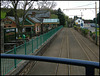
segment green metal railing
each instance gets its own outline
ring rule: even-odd
[[[42,35],[38,36],[34,39],[32,39],[28,42],[25,41],[24,44],[21,45],[17,47],[15,45],[14,49],[10,50],[4,53],[7,54],[16,54],[29,55],[32,53],[34,53],[34,51],[41,47],[42,43],[43,44],[53,35],[64,26],[60,26]],[[0,75],[5,75],[12,70],[17,67],[17,65],[23,60],[15,59],[5,59],[1,58],[1,74]]]

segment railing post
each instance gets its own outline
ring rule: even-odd
[[[38,35],[37,37],[37,50],[38,48]]]
[[[94,76],[94,69],[96,68],[89,66],[85,67],[86,69],[86,76]]]
[[[40,45],[42,45],[42,35],[40,35]]]
[[[26,39],[25,41],[25,56],[26,54]]]
[[[43,37],[44,33],[42,36],[42,45],[43,43]]]
[[[33,37],[32,39],[32,54],[33,52]]]
[[[14,47],[14,54],[16,54],[16,44]],[[14,64],[16,69],[16,59],[14,59]]]

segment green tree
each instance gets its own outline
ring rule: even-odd
[[[97,19],[97,24],[99,24],[100,26],[99,17],[100,11],[97,15],[97,18],[94,18],[93,21],[95,23]]]
[[[61,10],[59,7],[57,14],[60,21],[60,25],[61,25],[65,26],[66,24],[66,20],[65,15]]]
[[[2,11],[1,12],[1,19],[5,18],[6,14],[6,12]]]
[[[7,12],[6,16],[14,16],[14,10],[12,9],[8,12]]]
[[[28,1],[26,0],[22,1],[16,0],[12,0],[14,1],[6,1],[6,4],[5,1],[1,1],[1,6],[3,6],[7,8],[13,8],[14,10],[14,16],[16,24],[17,29],[18,27],[18,32],[21,33],[24,26],[24,24],[27,14],[26,16],[27,13],[33,6],[34,1]],[[19,17],[21,16],[18,15],[19,11],[17,10],[21,7],[22,10],[23,8],[23,10],[22,14],[23,12],[22,17],[21,15],[23,22],[22,20],[22,24],[20,24],[20,20]],[[27,6],[28,6],[28,7],[27,8]]]

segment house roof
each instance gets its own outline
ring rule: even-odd
[[[45,17],[50,17],[50,11],[42,10],[32,10],[28,11],[26,15],[28,14],[32,14],[32,12],[33,12],[37,13],[35,15],[36,18]]]
[[[44,18],[43,23],[59,23],[59,19],[45,19]]]
[[[15,18],[11,16],[7,16],[7,17],[15,22]],[[22,18],[19,18],[20,23],[22,20]]]
[[[26,13],[28,14],[32,14],[32,12],[39,13],[37,14],[41,13],[45,13],[49,11],[43,10],[30,10]]]
[[[31,25],[35,24],[26,18],[25,23],[24,21],[24,25]],[[22,21],[19,23],[22,24]]]
[[[25,24],[35,24],[30,21],[31,20],[26,19],[27,23],[26,21]],[[15,18],[10,16],[7,16],[7,17],[15,22]],[[19,18],[19,19],[19,20],[21,24],[23,19],[21,18]]]
[[[34,17],[30,17],[32,16],[28,15],[29,18],[35,22],[40,23],[42,22],[40,21],[36,18]]]
[[[6,17],[14,21],[15,23],[15,18],[10,16],[8,16]]]
[[[45,12],[47,13],[36,14],[35,16],[36,18],[43,17],[50,17],[50,12]]]
[[[26,21],[27,21],[31,24],[35,24],[30,21],[31,20],[26,19]]]

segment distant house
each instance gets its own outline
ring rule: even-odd
[[[84,21],[81,19],[77,19],[76,21],[75,19],[75,24],[80,27],[84,27]]]
[[[4,28],[15,27],[16,27],[16,25],[14,17],[8,16],[6,18],[2,20],[4,23]]]
[[[16,32],[18,32],[18,29],[15,22],[15,18],[10,16],[8,16],[4,19],[3,20],[4,24],[4,28],[13,28],[11,27],[16,28]],[[24,25],[23,32],[27,31],[24,29],[26,28],[34,25],[34,23],[33,23],[27,19],[26,18]],[[22,24],[22,20],[23,22],[22,18],[19,18],[20,24]]]

